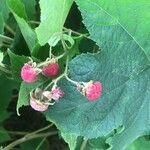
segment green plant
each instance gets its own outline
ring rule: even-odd
[[[124,149],[131,149],[139,143],[147,143],[145,138],[149,135],[150,129],[150,99],[150,49],[149,40],[150,12],[149,14],[150,3],[146,0],[117,0],[113,1],[109,0],[54,0],[41,0],[37,1],[33,0],[1,0],[0,13],[0,44],[1,48],[0,59],[1,80],[0,84],[6,83],[4,92],[0,93],[3,98],[1,106],[1,123],[10,115],[6,109],[8,105],[12,90],[18,89],[19,93],[17,104],[17,114],[22,115],[21,111],[23,107],[31,105],[33,109],[40,111],[45,116],[47,121],[54,123],[64,140],[68,143],[71,150],[78,149],[84,150],[107,149],[119,150]],[[0,142],[8,140],[8,132],[2,128],[2,134],[7,137]],[[39,135],[37,131],[26,136],[30,139]],[[9,149],[25,141],[20,140],[16,145],[8,145]],[[51,133],[40,133],[46,138]],[[130,144],[139,137],[139,139],[131,145]]]

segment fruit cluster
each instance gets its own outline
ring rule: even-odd
[[[83,95],[90,101],[92,101],[96,100],[101,96],[102,90],[102,86],[100,82],[99,81],[93,82],[95,81],[83,82],[77,82],[72,80],[68,77],[66,73],[65,73],[60,76],[59,75],[60,69],[57,59],[51,58],[53,59],[47,59],[45,62],[37,64],[34,62],[32,60],[27,63],[25,63],[21,70],[21,77],[24,82],[30,83],[35,82],[38,78],[38,76],[40,73],[49,78],[56,78],[54,84],[52,81],[48,86],[48,87],[53,83],[53,85],[50,91],[47,90],[47,87],[43,90],[39,88],[36,89],[30,92],[30,105],[34,110],[39,111],[45,111],[48,109],[49,105],[54,105],[58,100],[64,96],[64,92],[57,86],[57,82],[60,77],[66,77],[67,80],[75,85],[76,85],[78,91]]]

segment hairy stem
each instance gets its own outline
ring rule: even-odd
[[[15,32],[9,25],[5,24],[5,28],[13,35],[15,35]]]
[[[44,133],[38,133],[44,131],[50,128],[50,126],[51,128],[53,124],[51,124],[45,127],[30,133],[25,135],[25,136],[11,143],[4,148],[2,149],[5,150],[9,150],[18,145],[29,140],[37,138],[46,137],[54,135],[58,134],[57,133],[57,131]]]
[[[12,43],[14,40],[12,38],[5,36],[1,34],[0,33],[0,38],[4,41],[8,43]]]
[[[36,149],[37,150],[39,150],[43,144],[47,137],[46,137],[43,139],[42,140],[38,145]]]
[[[0,63],[0,71],[1,71],[7,74],[12,74],[12,72],[7,69]]]
[[[88,141],[86,138],[82,143],[81,148],[80,146],[80,150],[87,150],[85,149]]]
[[[82,37],[89,38],[89,34],[87,33],[83,34],[72,30],[70,29],[66,29],[68,28],[63,27],[64,30],[70,33],[70,32],[80,36]]]
[[[55,135],[59,132],[55,131],[53,132],[44,133],[38,134],[31,134],[33,133],[29,134],[28,134],[21,138],[11,143],[2,149],[5,150],[10,150],[16,146],[27,141],[32,139],[46,137],[50,136]]]

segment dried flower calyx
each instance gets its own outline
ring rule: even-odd
[[[37,111],[42,111],[40,112],[45,111],[48,109],[49,105],[54,105],[53,101],[52,103],[51,100],[48,100],[43,97],[43,91],[41,89],[37,88],[36,90],[30,92],[30,105],[33,109]]]

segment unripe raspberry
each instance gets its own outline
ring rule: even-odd
[[[59,73],[60,67],[59,69],[59,64],[57,63],[50,63],[48,64],[44,66],[43,65],[42,73],[47,77],[54,77],[58,75]]]
[[[100,82],[98,81],[94,82],[90,82],[92,83],[88,82],[90,83],[86,85],[88,86],[85,87],[85,96],[86,96],[88,100],[92,101],[97,99],[101,96],[102,90],[102,86]]]
[[[98,99],[101,95],[102,91],[102,86],[100,82],[98,81],[95,82],[91,81],[87,83],[85,83],[79,84],[77,88],[89,101],[93,101]]]
[[[27,63],[25,64],[24,65],[21,70],[21,76],[22,80],[26,82],[31,83],[37,80],[38,73],[39,73],[36,68],[35,68],[31,65]]]
[[[64,92],[58,87],[54,87],[56,88],[52,89],[51,94],[52,92],[52,99],[56,100],[56,101],[60,99],[60,98],[64,96]]]
[[[62,97],[64,96],[64,92],[58,87],[54,87],[54,89],[53,87],[51,91],[44,91],[43,94],[48,100],[51,100],[52,99],[57,101],[58,100]]]

